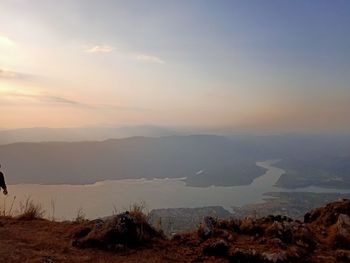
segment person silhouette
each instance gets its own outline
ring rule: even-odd
[[[2,187],[3,191],[3,194],[6,195],[8,194],[7,188],[4,177],[4,175],[0,170],[0,191]],[[1,165],[0,163],[0,167],[1,169]]]

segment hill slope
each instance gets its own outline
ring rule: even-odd
[[[233,136],[229,138],[212,135],[193,135],[191,136],[172,136],[156,138],[138,137],[122,139],[113,139],[105,141],[18,143],[6,145],[0,145],[0,161],[10,184],[25,183],[58,184],[87,184],[105,180],[133,178],[160,178],[187,177],[186,184],[194,186],[204,186],[217,185],[224,186],[249,184],[254,179],[263,173],[263,169],[256,167],[255,162],[271,159],[282,159],[277,165],[287,172],[280,177],[277,185],[284,188],[294,188],[312,186],[339,188],[350,188],[350,136],[245,136]],[[55,139],[54,132],[51,139]],[[60,139],[60,134],[56,140]]]
[[[269,263],[274,262],[350,262],[350,200],[341,200],[309,212],[305,216],[304,222],[297,221],[281,216],[271,216],[255,219],[248,218],[243,220],[216,220],[210,217],[205,219],[203,225],[195,232],[175,236],[171,239],[167,239],[151,227],[136,214],[123,213],[107,221],[100,220],[81,222],[65,222],[59,223],[40,219],[28,220],[0,217],[0,257],[3,262],[132,262],[261,262]]]
[[[40,143],[19,143],[0,146],[0,159],[8,178],[8,184],[23,183],[64,184],[86,184],[104,180],[138,178],[162,178],[187,177],[187,184],[206,186],[213,184],[222,185],[249,184],[255,178],[263,173],[263,169],[256,166],[254,156],[238,147],[225,137],[205,135],[195,135],[191,136],[175,136],[155,138],[135,137],[124,139],[116,139],[99,142],[76,142],[66,143],[62,142]],[[202,171],[201,176],[196,176],[197,171]]]

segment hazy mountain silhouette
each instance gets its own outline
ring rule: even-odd
[[[0,130],[0,145],[19,142],[37,142],[60,141],[68,142],[77,141],[98,141],[116,138],[123,138],[136,136],[155,137],[175,135],[179,134],[179,132],[169,128],[150,125],[142,125],[138,126],[108,127],[87,127],[65,128],[52,128],[40,127],[4,130]]]
[[[250,184],[254,178],[264,173],[263,169],[256,166],[255,161],[279,158],[283,160],[277,165],[286,170],[286,174],[282,175],[278,183],[282,187],[293,188],[314,185],[329,187],[350,187],[350,141],[348,136],[236,136],[229,138],[212,135],[192,135],[190,136],[170,136],[153,138],[145,137],[134,137],[122,139],[112,139],[104,141],[21,143],[0,145],[0,160],[3,165],[8,183],[80,184],[93,183],[97,181],[112,179],[137,178],[165,178],[186,177],[186,184],[197,186],[222,185],[235,185]]]
[[[197,185],[226,184],[246,184],[262,173],[262,169],[255,166],[255,158],[248,153],[244,153],[242,148],[237,147],[228,139],[224,137],[207,135],[196,135],[194,136],[175,136],[156,138],[135,137],[124,139],[113,139],[100,142],[82,142],[24,143],[18,143],[0,146],[0,158],[8,175],[8,183],[15,183],[23,182],[32,183],[89,183],[109,179],[134,178],[142,178],[189,177],[189,183]],[[196,176],[197,171],[203,171],[202,176]]]

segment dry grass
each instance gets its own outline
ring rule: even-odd
[[[13,207],[16,200],[16,196],[14,196],[12,200],[8,209],[7,210],[7,206],[8,196],[5,196],[3,202],[3,206],[0,210],[0,215],[9,217],[13,216]]]
[[[143,201],[142,201],[138,203],[136,202],[134,203],[129,206],[129,212],[131,216],[141,222],[147,222],[148,220],[148,216],[149,214],[146,203]]]
[[[86,216],[82,208],[79,208],[77,211],[77,215],[74,221],[78,223],[81,223],[87,221]]]
[[[273,253],[284,250],[279,243],[274,242],[276,238],[274,234],[256,235],[256,233],[244,232],[235,230],[238,224],[240,230],[243,222],[232,220],[215,222],[214,234],[204,240],[198,240],[198,232],[193,232],[176,236],[172,239],[158,239],[149,243],[147,236],[148,231],[139,231],[132,233],[140,240],[146,241],[148,245],[136,248],[126,249],[121,252],[117,250],[114,252],[91,248],[79,249],[72,246],[72,233],[76,233],[77,229],[86,228],[88,224],[95,226],[93,221],[85,223],[73,222],[55,222],[38,218],[43,217],[43,210],[29,198],[23,205],[22,215],[33,220],[21,220],[17,218],[0,216],[0,262],[87,262],[98,262],[102,263],[111,262],[209,262],[236,262],[235,259],[240,262],[248,262],[247,257],[253,255],[255,260],[266,252]],[[313,240],[318,243],[314,251],[312,246],[301,245],[299,250],[298,239],[293,239],[287,245],[298,250],[288,250],[293,260],[295,254],[300,255],[299,262],[327,263],[332,262],[341,262],[337,260],[339,250],[335,250],[333,246],[336,236],[336,224],[326,228],[321,221],[307,224],[295,222],[304,228],[302,242]],[[137,203],[130,206],[129,213],[138,217],[142,223],[147,216],[143,212],[145,208],[145,203]],[[223,244],[222,239],[229,245],[228,251],[219,252],[220,257],[214,257],[203,252],[208,251],[212,254],[221,249],[218,245]],[[259,224],[265,229],[273,225],[276,221],[263,219]],[[325,227],[328,237],[327,239],[318,239],[320,227]],[[97,232],[96,238],[100,238],[101,234]],[[339,240],[343,244],[345,240]],[[105,234],[102,229],[101,235]],[[216,250],[209,251],[208,248]],[[328,212],[334,214],[332,210]],[[143,227],[147,227],[146,222]],[[251,250],[255,253],[250,254]],[[340,250],[345,252],[349,250]]]
[[[56,203],[54,199],[52,197],[50,201],[51,207],[51,216],[50,216],[52,221],[55,221],[55,215],[56,207]]]
[[[20,213],[17,218],[19,219],[26,220],[30,220],[43,218],[45,212],[42,208],[40,204],[35,203],[29,196],[25,201],[23,204],[21,201],[20,206]]]
[[[16,218],[6,218],[0,216],[0,262],[12,263],[13,262],[35,262],[39,263],[48,262],[52,262],[89,263],[94,262],[98,263],[121,262],[131,263],[142,262],[152,262],[156,263],[165,262],[190,262],[196,259],[196,254],[192,252],[191,248],[183,247],[171,247],[169,241],[164,241],[164,244],[160,244],[152,248],[136,249],[123,253],[114,253],[96,249],[78,249],[72,246],[72,240],[69,234],[74,232],[77,227],[85,226],[76,222],[55,222],[48,220],[20,220]]]

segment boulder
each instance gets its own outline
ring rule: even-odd
[[[307,223],[312,223],[324,226],[324,227],[328,227],[336,223],[340,214],[344,214],[350,216],[350,200],[346,199],[342,199],[336,202],[330,203],[323,207],[315,209],[310,212],[306,213],[304,217],[304,222]]]
[[[334,238],[334,247],[341,248],[350,248],[350,218],[349,216],[344,214],[340,214],[338,217],[338,219],[335,225],[336,227],[336,234]]]
[[[349,239],[350,237],[350,218],[349,216],[344,214],[340,214],[338,217],[338,219],[336,225],[337,229],[337,233],[347,239]]]
[[[213,236],[214,232],[214,228],[215,228],[217,222],[215,218],[208,216],[210,217],[205,217],[202,224],[201,225],[198,230],[198,236],[202,239],[207,239],[212,236]]]
[[[81,229],[74,234],[73,246],[84,248],[92,247],[104,249],[113,249],[122,250],[125,248],[136,247],[148,244],[157,239],[164,239],[163,234],[155,229],[147,223],[143,217],[137,216],[128,212],[126,212],[104,220],[100,220],[94,224],[93,228],[85,228]]]

